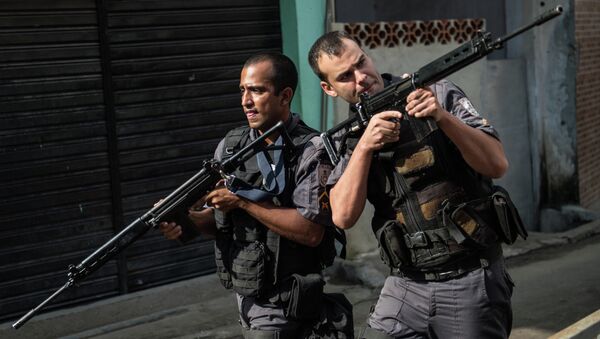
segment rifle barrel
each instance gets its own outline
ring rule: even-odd
[[[546,22],[559,15],[563,12],[563,7],[559,5],[543,13],[533,22],[527,25],[525,25],[511,33],[505,36],[499,38],[495,40],[493,45],[495,49],[501,48],[505,42],[522,33],[527,30],[535,26],[538,26]]]
[[[16,321],[12,326],[14,329],[18,329],[35,315],[42,308],[53,299],[73,284],[73,282],[70,278],[65,284],[45,300],[37,306],[29,311],[29,312]]]

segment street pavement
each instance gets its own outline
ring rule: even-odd
[[[241,338],[236,309],[235,299],[232,293],[222,288],[217,277],[213,274],[83,305],[38,315],[17,331],[10,327],[13,321],[0,324],[0,338],[234,338]],[[515,319],[511,338],[545,338],[600,308],[600,290],[596,283],[600,277],[600,267],[596,264],[600,247],[600,219],[562,233],[531,233],[527,241],[518,240],[514,245],[505,247],[504,253],[508,261],[509,271],[517,285],[513,299]],[[375,303],[388,270],[380,261],[377,253],[367,253],[351,260],[339,260],[326,271],[326,292],[343,292],[353,304],[355,328],[363,327],[371,305]]]

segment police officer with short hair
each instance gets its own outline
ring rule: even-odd
[[[500,242],[498,215],[507,211],[496,212],[492,199],[497,196],[490,178],[499,178],[507,171],[508,163],[496,131],[477,113],[464,93],[449,81],[441,81],[427,88],[417,89],[408,96],[405,113],[418,119],[427,117],[434,120],[438,128],[422,141],[418,141],[399,111],[385,111],[374,115],[362,134],[347,139],[346,151],[328,179],[333,221],[340,228],[351,228],[362,212],[367,199],[375,206],[372,227],[379,244],[382,259],[391,268],[363,335],[368,338],[506,338],[510,335],[512,316],[510,302],[513,285],[505,269]],[[326,94],[343,99],[351,104],[358,103],[361,93],[375,95],[389,84],[401,80],[388,74],[379,74],[369,56],[344,32],[330,32],[318,39],[309,51],[309,63],[321,80],[320,85]]]
[[[332,297],[323,293],[322,269],[333,261],[335,254],[332,231],[333,227],[325,184],[332,168],[317,133],[290,111],[290,105],[298,80],[296,68],[290,59],[278,53],[259,53],[249,58],[242,69],[239,87],[242,105],[249,125],[231,130],[219,144],[215,152],[216,160],[225,160],[280,121],[284,122],[293,145],[284,145],[283,149],[261,153],[247,161],[232,174],[244,185],[234,187],[221,184],[195,205],[206,207],[190,211],[189,216],[200,234],[215,236],[215,254],[218,276],[225,287],[236,292],[242,329],[245,338],[299,338],[318,335],[343,338],[352,336],[351,306],[342,295],[333,296],[337,305],[345,307],[346,313],[337,315],[344,319],[346,328],[328,328],[327,311],[331,312]],[[179,224],[160,223],[160,230],[168,239],[179,239],[185,230]],[[266,141],[271,144],[282,143],[282,136],[273,136]]]

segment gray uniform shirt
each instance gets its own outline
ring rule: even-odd
[[[436,95],[437,99],[443,108],[466,124],[474,128],[481,130],[499,140],[499,135],[492,125],[477,112],[470,101],[459,87],[447,80],[443,80],[434,84],[430,87]],[[347,166],[351,156],[352,150],[347,149],[345,153],[341,158],[329,177],[327,185],[330,187],[336,184]],[[386,86],[391,82],[391,75],[382,73]]]
[[[326,153],[322,142],[319,136],[315,136],[308,141],[299,158],[293,182],[286,182],[286,185],[293,185],[293,189],[292,202],[297,211],[305,218],[316,223],[327,226],[333,226],[331,219],[331,214],[328,195],[325,189],[328,177],[333,168]],[[219,142],[215,151],[214,158],[220,161],[224,146],[224,139]],[[251,130],[250,135],[250,140],[255,140],[258,134],[256,130]],[[297,115],[293,114],[292,119],[300,119]]]

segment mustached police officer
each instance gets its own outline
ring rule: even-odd
[[[507,338],[511,329],[511,310],[510,301],[513,285],[505,268],[499,241],[506,236],[502,230],[520,225],[509,224],[508,219],[520,221],[505,192],[493,186],[490,179],[500,177],[507,171],[508,163],[496,131],[475,110],[463,92],[449,81],[441,81],[427,88],[417,89],[408,96],[405,113],[417,119],[428,117],[435,121],[437,129],[422,141],[418,141],[400,111],[385,111],[373,116],[362,134],[347,138],[346,151],[329,178],[333,223],[342,228],[352,227],[362,212],[367,198],[375,206],[372,227],[380,246],[382,259],[391,268],[364,334],[364,338]],[[328,95],[341,98],[351,104],[358,103],[362,92],[373,96],[400,78],[378,73],[373,62],[349,35],[342,32],[329,32],[313,43],[308,60],[319,79],[322,89]]]
[[[352,337],[351,306],[343,296],[324,294],[321,270],[332,262],[335,252],[329,203],[325,185],[332,166],[325,153],[315,130],[310,128],[295,114],[290,112],[290,105],[298,80],[296,68],[288,57],[275,53],[260,53],[249,58],[242,69],[239,86],[242,106],[249,125],[231,130],[219,144],[215,152],[215,160],[225,160],[280,121],[284,121],[288,135],[295,145],[284,145],[283,151],[262,153],[252,158],[234,172],[234,176],[248,185],[235,188],[219,186],[196,204],[209,206],[199,211],[190,211],[189,217],[200,234],[215,236],[215,253],[218,276],[225,287],[236,292],[242,329],[246,338]],[[178,239],[184,231],[181,226],[172,223],[161,223],[160,230],[168,239]],[[281,136],[274,136],[266,141],[276,144],[282,140]],[[326,319],[337,316],[337,329]],[[284,180],[267,183],[267,177]]]

